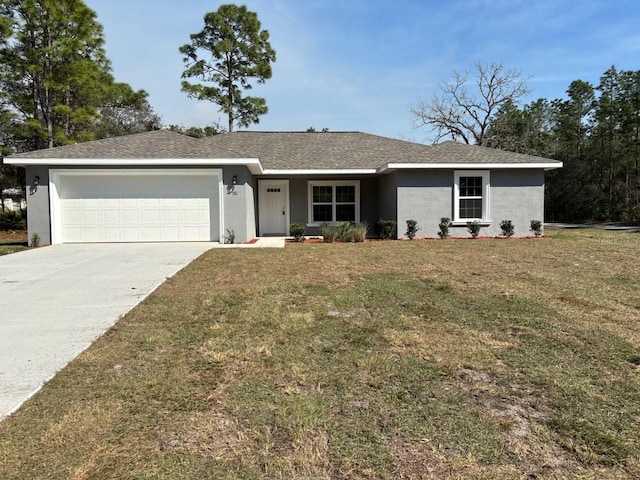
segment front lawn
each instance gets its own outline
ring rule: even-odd
[[[0,423],[0,473],[11,479],[65,478],[208,479],[287,478],[324,479],[357,478],[388,479],[640,478],[640,274],[640,234],[585,230],[549,230],[545,239],[375,242],[360,244],[288,244],[284,250],[211,250],[167,282],[59,374],[16,414]]]
[[[27,249],[27,231],[0,231],[0,256],[13,253]]]

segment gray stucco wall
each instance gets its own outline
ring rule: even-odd
[[[256,237],[255,227],[254,194],[253,177],[245,166],[222,167],[223,175],[224,229],[234,230],[236,237],[236,242],[246,242]],[[58,168],[65,169],[74,169],[74,167],[37,166],[26,167],[28,231],[29,238],[36,232],[40,237],[40,245],[47,245],[51,243],[50,204],[49,187],[49,170]],[[216,239],[219,230],[218,219],[218,205],[212,213],[211,225]],[[39,185],[37,190],[33,190],[33,179],[39,175]],[[105,167],[75,167],[78,169],[96,169],[105,170]],[[231,189],[233,176],[237,176],[238,182],[235,187]],[[151,166],[146,169],[155,169],[170,170],[170,168],[156,167]],[[119,166],[113,168],[119,170],[127,167]],[[189,168],[181,165],[180,169]],[[192,167],[200,170],[203,167]],[[220,167],[210,167],[214,169],[220,169]]]
[[[411,219],[417,220],[419,228],[418,237],[438,238],[440,217],[454,218],[454,197],[453,193],[454,177],[454,170],[405,170],[398,172],[397,185],[397,215],[399,238],[403,237],[406,230],[406,220]],[[519,170],[491,170],[490,175],[490,202],[489,207],[490,223],[481,229],[481,236],[500,236],[500,221],[507,219],[513,221],[516,236],[529,236],[530,221],[534,219],[543,220],[544,204],[544,173],[543,169]],[[469,237],[465,224],[451,225],[450,232],[453,237]]]
[[[398,171],[378,177],[379,191],[378,205],[379,217],[383,219],[396,219],[397,213],[397,193]]]
[[[224,211],[224,221],[225,235],[227,230],[233,230],[236,242],[246,242],[256,238],[255,191],[254,180],[251,174],[247,168],[243,166],[225,167],[223,170],[223,177],[224,189],[223,193]],[[233,178],[234,174],[237,178],[237,184],[233,186]]]
[[[50,215],[49,192],[49,169],[45,166],[30,166],[25,169],[27,200],[27,223],[29,242],[31,244],[33,234],[39,235],[40,239],[40,245],[51,245]],[[39,184],[36,189],[34,180],[37,175],[39,178]]]
[[[411,171],[403,170],[398,172],[397,187],[397,207],[398,237],[403,238],[406,231],[406,221],[410,219],[416,220],[420,229],[417,237],[437,237],[438,225],[441,217],[453,217],[453,172],[449,170],[421,170]]]
[[[397,219],[399,236],[403,238],[407,219],[416,219],[420,228],[419,237],[437,237],[439,220],[442,216],[453,218],[453,192],[454,174],[452,170],[400,170],[386,175],[361,177],[345,176],[332,176],[280,177],[289,179],[290,205],[290,221],[308,224],[308,181],[313,180],[360,180],[360,220],[373,227],[379,218]],[[500,220],[509,219],[514,223],[516,236],[528,236],[530,220],[543,220],[544,206],[544,170],[531,170],[492,170],[490,176],[490,224],[482,228],[481,235],[496,236],[500,234]],[[255,238],[258,210],[257,180],[245,166],[223,167],[223,188],[224,228],[235,231],[236,242],[244,242]],[[40,245],[51,244],[49,184],[49,168],[56,167],[33,166],[26,169],[29,238],[36,232],[40,237]],[[451,236],[468,237],[465,225],[451,226]],[[313,235],[320,233],[318,227],[309,227],[306,234]],[[39,176],[39,186],[34,189],[34,179]],[[233,175],[237,176],[237,185],[233,185]]]
[[[532,234],[529,230],[531,220],[537,220],[544,221],[544,170],[538,169],[536,170],[497,170],[491,172],[491,212],[492,225],[487,230],[489,235],[499,235],[501,231],[499,225],[502,220],[511,220],[515,227],[515,236],[526,236]]]
[[[295,176],[285,177],[262,177],[259,179],[280,180],[288,179],[289,183],[290,217],[290,223],[309,223],[308,200],[308,182],[312,180],[356,180],[360,181],[360,222],[367,222],[372,229],[378,218],[378,179],[375,177],[368,177],[338,176],[335,175],[331,176],[307,176],[301,177]],[[306,235],[319,235],[319,227],[307,227]],[[256,198],[256,211],[258,211],[258,207],[259,198]]]

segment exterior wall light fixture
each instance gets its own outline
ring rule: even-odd
[[[40,177],[38,176],[34,176],[32,184],[29,189],[29,193],[30,195],[34,195],[37,192],[39,184],[40,184]]]

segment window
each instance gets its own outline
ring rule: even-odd
[[[309,223],[312,224],[346,222],[352,222],[359,223],[360,219],[359,208],[359,181],[310,181],[308,184],[309,198]]]
[[[476,220],[485,221],[489,221],[489,186],[490,184],[488,171],[456,171],[454,174],[455,185],[454,186],[454,221],[461,222]]]

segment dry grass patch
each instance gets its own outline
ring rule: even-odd
[[[0,256],[18,252],[27,249],[28,240],[26,231],[0,231]]]
[[[482,241],[377,242],[362,244],[288,244],[284,250],[211,250],[167,282],[57,376],[20,411],[0,424],[0,470],[9,478],[152,478],[156,479],[333,478],[409,479],[428,478],[638,478],[640,460],[640,347],[637,261],[640,251],[638,234],[557,230],[544,240]]]

